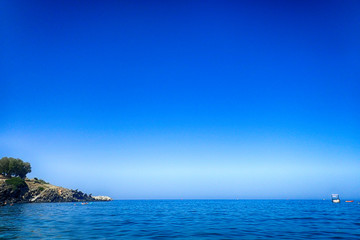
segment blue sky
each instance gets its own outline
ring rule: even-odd
[[[0,70],[1,87],[0,104],[0,155],[18,157],[32,164],[33,172],[28,176],[44,178],[54,184],[82,190],[89,193],[109,195],[117,199],[193,198],[328,198],[332,192],[348,198],[360,198],[360,104],[360,18],[358,1],[147,1],[0,1],[0,29],[1,33]]]

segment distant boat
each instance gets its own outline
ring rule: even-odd
[[[331,197],[332,202],[335,203],[340,203],[340,201],[339,194],[332,194]]]
[[[348,200],[344,202],[348,202],[351,203],[355,201],[352,200]]]

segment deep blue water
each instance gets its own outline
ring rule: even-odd
[[[334,204],[329,201],[291,200],[287,201],[283,200],[131,200],[127,201],[98,202],[86,205],[67,203],[21,204],[10,206],[0,207],[0,239],[144,239],[283,239],[360,239],[360,206],[359,202]]]

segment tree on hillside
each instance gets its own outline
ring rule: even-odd
[[[26,162],[24,162],[20,159],[17,158],[17,159],[9,157],[4,157],[0,159],[0,173],[8,177],[12,177],[12,176],[16,177],[25,178],[27,173],[30,173],[31,171],[31,167],[30,163]]]
[[[5,157],[4,156],[1,160],[0,158],[0,172],[1,174],[9,176],[10,175],[9,172],[9,162],[10,162],[9,158]]]

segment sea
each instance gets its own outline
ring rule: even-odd
[[[360,205],[358,201],[351,203],[342,202],[336,205],[329,200],[119,200],[108,202],[91,202],[87,204],[75,203],[47,203],[17,204],[0,207],[0,239],[360,239]]]

